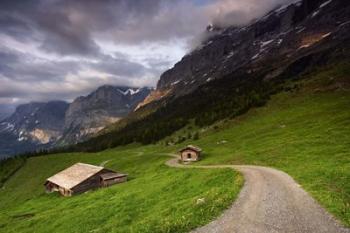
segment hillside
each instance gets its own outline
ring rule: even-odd
[[[200,129],[184,129],[178,132],[173,136],[166,138],[162,143],[176,142],[190,133],[199,132],[199,140],[192,142],[206,150],[206,157],[200,164],[245,164],[260,165],[278,168],[288,173],[294,178],[326,208],[350,227],[350,163],[349,151],[350,147],[350,111],[348,107],[350,103],[350,91],[349,66],[345,68],[337,67],[336,71],[324,71],[308,80],[303,80],[296,83],[298,88],[283,92],[272,97],[266,106],[251,110],[241,117],[219,122],[208,128]],[[188,143],[187,141],[178,145],[179,147]]]
[[[96,153],[69,153],[30,158],[20,170],[6,182],[0,193],[0,231],[9,232],[30,232],[30,227],[34,227],[39,232],[46,232],[55,229],[55,232],[106,232],[185,232],[199,225],[203,225],[217,215],[233,201],[241,184],[239,177],[226,169],[221,171],[166,168],[163,164],[168,158],[163,153],[173,153],[186,144],[195,144],[201,146],[205,153],[201,164],[250,164],[272,166],[287,172],[326,208],[345,224],[350,225],[349,196],[350,162],[349,158],[350,112],[348,107],[350,98],[349,65],[343,65],[321,71],[316,74],[289,84],[293,87],[273,96],[266,106],[252,109],[240,117],[221,121],[209,127],[200,128],[193,126],[185,128],[155,145],[144,146],[132,145]],[[124,184],[92,192],[71,198],[63,199],[54,194],[50,195],[45,194],[42,185],[46,177],[77,161],[99,164],[105,161],[107,167],[129,173],[131,180]],[[164,146],[165,142],[174,141],[180,136],[198,132],[198,140],[189,139],[175,146]],[[203,197],[209,202],[200,207],[196,206],[196,200]],[[75,220],[79,215],[79,225]],[[36,175],[32,176],[34,170]]]
[[[0,191],[0,232],[32,232],[34,228],[36,232],[102,232],[186,232],[190,229],[208,222],[230,204],[236,196],[243,181],[241,176],[229,170],[205,171],[198,171],[194,170],[182,171],[167,168],[163,163],[170,158],[164,154],[164,148],[153,146],[145,147],[131,146],[127,148],[120,148],[95,154],[62,154],[30,158],[26,163],[4,186]],[[128,173],[130,180],[126,183],[107,188],[89,192],[72,198],[63,198],[54,193],[46,195],[43,185],[46,178],[51,175],[78,161],[99,165],[104,161],[108,168]],[[197,205],[197,200],[205,197],[205,203]],[[35,176],[32,175],[35,170]]]
[[[187,55],[171,69],[167,71],[161,76],[156,89],[144,100],[148,102],[124,120],[116,124],[105,133],[77,146],[72,150],[95,151],[136,142],[147,144],[156,142],[178,130],[193,121],[198,126],[202,127],[223,119],[240,115],[244,113],[252,107],[264,105],[272,94],[279,92],[288,86],[289,81],[304,77],[306,73],[317,72],[318,68],[335,66],[339,63],[348,61],[350,52],[349,21],[349,5],[340,0],[326,1],[322,2],[310,0],[304,0],[274,10],[261,19],[256,20],[246,27],[230,27],[219,30],[193,52]]]
[[[103,86],[89,95],[77,98],[69,107],[60,123],[64,130],[58,144],[67,146],[0,161],[0,232],[33,232],[84,233],[88,232],[143,233],[184,233],[196,229],[203,229],[236,206],[237,222],[223,223],[224,232],[215,227],[209,232],[232,233],[226,225],[240,223],[240,232],[295,232],[346,233],[350,231],[350,33],[350,4],[342,0],[297,0],[290,4],[279,6],[261,18],[251,21],[248,25],[220,27],[214,24],[208,27],[200,44],[160,77],[156,89]],[[88,163],[128,174],[128,182],[63,198],[56,193],[46,193],[43,185],[47,178],[78,162]],[[179,150],[189,144],[202,148],[201,160],[190,164],[178,161]],[[302,195],[288,195],[292,189],[298,190]],[[242,206],[242,196],[248,201]],[[246,198],[250,193],[257,198]]]

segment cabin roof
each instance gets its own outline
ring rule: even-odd
[[[59,186],[63,187],[67,189],[70,189],[74,187],[104,169],[103,167],[87,164],[81,163],[77,163],[47,179],[47,181],[51,182]]]
[[[192,150],[196,152],[200,152],[203,150],[201,148],[191,145],[189,145],[180,150],[180,152],[182,152],[189,149],[190,150]]]
[[[124,177],[128,175],[126,174],[111,172],[107,172],[109,173],[105,173],[100,175],[103,180],[107,180],[110,179]]]

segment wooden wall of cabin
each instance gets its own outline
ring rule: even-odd
[[[185,150],[181,152],[181,159],[184,161],[195,161],[199,160],[199,156],[198,153],[192,150]],[[192,158],[189,158],[189,154],[190,156]]]
[[[127,176],[123,177],[120,177],[112,179],[108,179],[103,181],[103,186],[106,187],[116,184],[126,182],[127,180]]]
[[[91,177],[87,179],[81,183],[76,186],[72,188],[73,193],[76,194],[85,192],[92,189],[96,189],[100,187],[101,187],[101,180],[100,175],[107,172],[105,171],[107,170],[102,170]]]

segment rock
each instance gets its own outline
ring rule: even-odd
[[[201,198],[197,199],[196,203],[197,205],[201,205],[205,203],[206,202],[205,198]]]

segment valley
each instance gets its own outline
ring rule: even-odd
[[[9,233],[27,232],[98,233],[181,233],[192,232],[215,233],[220,232],[255,233],[350,233],[350,4],[342,0],[283,0],[250,8],[253,12],[224,11],[226,6],[232,7],[231,1],[206,2],[176,1],[159,6],[164,14],[158,15],[143,6],[129,9],[131,21],[120,27],[125,19],[118,20],[117,28],[106,30],[115,15],[107,17],[95,24],[93,12],[102,10],[103,16],[110,9],[117,9],[134,4],[130,2],[116,6],[87,4],[85,9],[68,4],[60,12],[67,12],[65,24],[72,23],[72,28],[56,27],[65,34],[54,42],[72,35],[79,40],[71,47],[64,46],[59,58],[47,54],[46,62],[55,60],[68,69],[64,77],[65,89],[60,95],[73,91],[79,92],[98,83],[98,88],[86,95],[64,101],[32,102],[18,106],[13,114],[0,121],[0,232]],[[172,22],[168,27],[164,22],[183,20],[173,8],[179,4],[182,12],[190,6],[204,14],[212,14],[210,23],[202,33],[183,44],[178,33],[166,38],[167,46],[157,39],[164,38],[152,29],[166,28],[167,33],[179,25]],[[29,59],[15,60],[12,50],[6,50],[0,57],[12,61],[0,66],[0,75],[12,75],[11,62],[26,64]],[[192,10],[189,19],[177,23],[193,30],[197,20],[204,20]],[[0,88],[3,103],[16,102],[21,95],[5,92]],[[135,21],[142,26],[132,32],[124,47],[118,44]],[[147,14],[152,15],[161,26],[144,24]],[[238,9],[245,9],[252,1],[236,1]],[[78,46],[83,54],[65,56],[62,52],[75,51]],[[153,42],[142,37],[134,48],[134,37],[139,32]],[[45,39],[40,51],[51,52]],[[127,83],[127,86],[102,85],[108,83]],[[83,43],[75,33],[91,39]],[[141,87],[145,83],[152,83],[155,88]],[[83,17],[90,7],[89,18]],[[46,97],[55,95],[40,92]],[[71,166],[77,163],[88,163],[78,166]]]
[[[166,153],[175,153],[186,144],[195,144],[201,147],[204,152],[200,165],[231,164],[242,164],[259,165],[277,168],[289,174],[314,198],[345,225],[350,225],[349,192],[350,163],[348,154],[350,129],[349,125],[350,113],[349,108],[350,92],[344,88],[349,84],[343,84],[344,89],[330,90],[331,84],[325,80],[330,77],[322,73],[317,76],[300,82],[300,89],[283,92],[273,96],[266,106],[252,109],[240,117],[219,122],[209,127],[195,129],[191,126],[191,132],[199,130],[199,140],[188,139],[182,143],[171,146],[165,146],[165,142],[173,138],[167,138],[154,145],[143,146],[135,144],[95,153],[72,153],[51,155],[29,158],[25,165],[6,182],[0,192],[1,207],[4,211],[0,215],[0,231],[9,232],[15,231],[28,232],[30,225],[35,225],[38,232],[46,232],[55,226],[56,232],[85,232],[89,231],[102,232],[187,232],[210,221],[231,205],[243,184],[243,177],[230,169],[218,170],[179,169],[166,167],[164,164],[169,158]],[[66,199],[54,194],[46,195],[42,184],[48,176],[78,161],[91,163],[97,165],[108,160],[106,167],[126,171],[131,178],[129,182],[106,189],[102,189]],[[185,128],[171,136],[186,135],[190,129]],[[204,204],[198,206],[195,201],[202,198],[206,200]],[[79,214],[82,223],[77,226],[74,220]],[[35,176],[28,175],[34,170],[38,171]],[[57,206],[52,209],[52,202]],[[26,215],[33,214],[27,217],[17,217]]]

